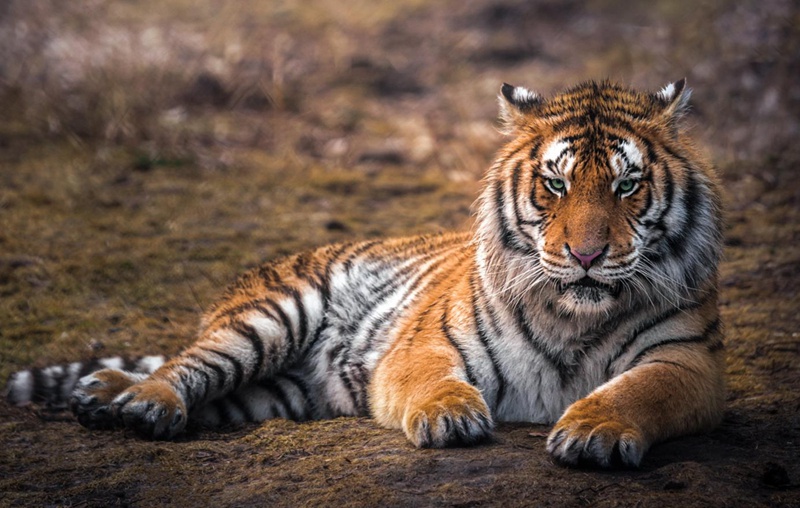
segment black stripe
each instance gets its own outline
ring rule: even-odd
[[[357,411],[359,407],[359,396],[358,392],[354,386],[348,374],[343,367],[338,370],[338,375],[348,392],[352,402],[355,411]]]
[[[347,346],[344,342],[339,342],[327,351],[327,359],[329,364],[333,365],[340,356],[341,351]]]
[[[575,375],[576,365],[567,364],[560,356],[552,354],[530,328],[529,324],[523,313],[523,306],[518,306],[514,311],[514,317],[518,327],[523,334],[527,342],[535,352],[545,359],[557,373],[562,384],[566,384],[569,379]]]
[[[240,361],[231,355],[227,353],[214,349],[201,346],[197,346],[204,351],[218,355],[228,361],[232,366],[234,370],[234,376],[233,385],[230,391],[234,391],[240,387],[244,377],[243,367]]]
[[[224,387],[227,375],[224,370],[218,365],[210,362],[201,357],[195,353],[186,353],[187,356],[197,361],[207,368],[215,372],[217,376],[217,391],[221,392],[224,391]]]
[[[697,213],[701,200],[701,187],[698,181],[697,177],[693,171],[688,170],[686,174],[687,180],[686,186],[684,192],[684,202],[687,218],[697,218],[699,213]]]
[[[348,254],[346,259],[343,262],[343,266],[345,271],[350,271],[353,265],[354,260],[364,253],[366,253],[375,246],[382,243],[382,240],[371,240],[357,246],[352,252]]]
[[[630,132],[632,137],[635,130],[630,122],[618,117],[610,116],[599,114],[593,109],[589,109],[586,113],[573,116],[567,116],[557,123],[552,126],[553,131],[560,131],[569,129],[571,127],[585,128],[592,124],[596,125],[601,124],[607,127],[611,127],[616,128]]]
[[[324,273],[319,272],[316,260],[318,253],[309,251],[298,254],[292,266],[292,271],[312,287],[318,291],[321,287],[324,277]]]
[[[191,385],[187,380],[192,374],[192,370],[185,367],[180,369],[176,369],[177,373],[177,382],[171,383],[174,388],[185,402],[188,409],[190,409],[196,406],[197,394],[192,389]]]
[[[122,357],[123,362],[123,366],[122,370],[129,371],[127,372],[132,372],[136,370],[138,366],[138,360],[136,359],[132,359],[128,357],[124,357],[123,359]]]
[[[635,366],[648,354],[662,347],[677,344],[699,343],[704,342],[709,340],[711,336],[719,330],[721,322],[718,317],[706,327],[701,334],[697,335],[682,337],[672,338],[650,345],[639,352],[631,361],[627,370]]]
[[[581,345],[579,358],[585,359],[589,357],[589,353],[600,348],[613,337],[614,331],[618,330],[622,325],[633,317],[641,313],[641,309],[637,306],[630,306],[617,315],[611,316],[598,327],[591,329],[585,334],[581,336],[579,342]]]
[[[302,300],[302,296],[296,288],[288,286],[275,287],[274,290],[285,296],[291,297],[294,301],[298,315],[298,326],[297,347],[300,351],[307,338],[308,317]]]
[[[308,318],[304,303],[300,294],[297,290],[293,290],[292,293],[297,308],[298,316],[298,339],[300,346],[308,340]]]
[[[522,235],[527,238],[530,242],[535,244],[535,240],[525,231],[518,226],[524,221],[519,206],[519,184],[520,174],[522,170],[522,162],[518,162],[513,169],[512,178],[512,196],[514,212],[517,225],[516,230]]]
[[[472,295],[471,300],[472,310],[479,341],[485,350],[490,361],[497,385],[497,389],[495,395],[495,409],[500,406],[505,393],[506,385],[506,381],[501,373],[501,369],[494,352],[490,345],[490,340],[487,334],[483,320],[480,314],[481,311],[478,306],[477,297],[477,290],[474,278],[476,273],[473,271],[470,277],[470,287]]]
[[[605,370],[607,377],[610,377],[611,369],[612,365],[627,353],[640,336],[677,315],[681,313],[701,307],[707,302],[708,297],[698,301],[691,301],[683,305],[677,306],[649,320],[645,321],[636,327],[619,347],[615,355],[609,359]]]
[[[272,262],[270,263],[266,263],[261,265],[256,269],[259,277],[261,277],[265,283],[266,287],[281,285],[281,274],[275,267],[276,262]]]
[[[648,163],[644,166],[652,165],[658,158],[654,148],[653,142],[643,136],[641,136],[637,139],[644,145],[648,160]]]
[[[195,373],[203,378],[202,383],[203,388],[202,395],[197,397],[197,400],[201,401],[205,401],[208,396],[210,381],[210,376],[205,371],[198,369],[194,369]]]
[[[240,314],[250,310],[257,310],[270,317],[277,319],[273,313],[264,304],[269,300],[268,296],[267,298],[255,299],[248,300],[244,302],[220,312],[217,313],[214,318],[214,322],[218,320],[221,317],[229,317],[236,320]],[[269,291],[277,290],[277,287],[270,287]]]
[[[630,219],[632,218],[626,216],[625,219],[631,229],[632,234],[637,235],[635,236],[639,237],[639,234],[636,227],[636,223],[640,223],[637,220],[634,224],[634,219]]]
[[[267,390],[273,397],[280,404],[284,407],[286,413],[290,420],[299,421],[300,417],[293,408],[289,397],[283,388],[277,380],[270,380],[270,383],[262,383],[261,386]]]
[[[664,197],[663,202],[666,204],[664,208],[655,219],[645,221],[645,225],[649,227],[655,227],[663,232],[667,232],[666,222],[666,218],[670,212],[674,203],[675,189],[675,184],[673,174],[665,160],[661,164],[664,181]],[[645,213],[639,214],[639,217],[646,215],[647,209]]]
[[[349,244],[343,244],[336,252],[332,254],[325,267],[320,289],[322,302],[322,319],[313,334],[306,346],[307,350],[311,350],[319,342],[322,332],[328,327],[328,310],[330,306],[331,294],[330,283],[332,268],[339,261],[340,257],[351,245]]]
[[[336,374],[347,389],[354,407],[358,407],[358,396],[352,383],[345,371],[346,366],[346,362],[342,360],[336,361],[340,356],[342,350],[346,348],[346,343],[340,342],[340,343],[332,347],[327,354],[329,366],[328,371],[329,375],[336,371]]]
[[[359,355],[371,349],[375,338],[378,331],[395,316],[405,308],[406,300],[410,294],[418,289],[420,283],[429,275],[440,268],[440,267],[447,259],[446,254],[458,248],[456,247],[449,247],[441,251],[437,252],[426,257],[423,262],[427,261],[434,258],[439,258],[432,262],[430,266],[423,271],[415,273],[401,284],[406,286],[405,293],[400,297],[400,302],[397,306],[370,320],[371,325],[367,331],[366,338],[362,345],[357,351]],[[410,271],[416,270],[419,267],[412,265]],[[375,310],[373,305],[370,310]],[[349,354],[349,346],[347,351]]]
[[[539,179],[539,175],[532,176],[532,181],[530,197],[530,201],[532,206],[538,211],[542,213],[546,211],[546,207],[539,203],[536,197],[537,182]],[[545,192],[550,192],[549,190]]]
[[[403,261],[410,261],[409,265],[392,273],[390,277],[376,287],[370,289],[371,298],[367,305],[363,306],[362,311],[353,321],[360,322],[376,308],[381,303],[389,296],[391,295],[400,287],[416,276],[420,265],[443,254],[452,250],[455,246],[447,246],[439,250],[433,250],[420,255],[416,260],[410,256]]]
[[[31,399],[32,402],[44,402],[49,401],[51,395],[48,388],[46,386],[46,380],[49,376],[44,375],[43,369],[32,369],[33,381],[33,385]]]
[[[470,384],[478,388],[478,385],[474,373],[467,359],[466,353],[458,343],[450,328],[448,321],[448,317],[451,300],[448,297],[443,303],[442,318],[441,316],[440,329],[444,335],[460,356],[464,365],[467,377]]]
[[[531,246],[519,241],[512,231],[505,213],[505,203],[501,180],[496,180],[492,183],[495,185],[495,206],[500,228],[500,236],[502,245],[508,249],[513,251],[520,252],[527,255],[533,255],[534,252]]]
[[[310,407],[311,401],[309,387],[301,377],[290,372],[282,373],[282,377],[291,382],[297,387],[300,392],[303,399],[302,401],[303,413],[298,419],[298,421],[303,421],[309,419],[310,413]]]
[[[686,242],[697,228],[698,220],[697,209],[700,202],[700,192],[698,182],[692,172],[686,172],[687,183],[684,189],[683,202],[686,213],[682,223],[668,233],[664,240],[669,256],[679,262],[683,260],[687,252],[686,246]]]
[[[350,372],[351,378],[357,383],[360,388],[358,393],[359,397],[358,405],[356,410],[358,415],[368,415],[369,413],[368,402],[366,396],[366,388],[368,385],[371,377],[369,372],[364,365],[362,360],[357,362],[351,363],[350,368]]]
[[[653,197],[653,191],[651,186],[647,186],[645,189],[645,193],[644,197],[645,201],[644,206],[643,204],[642,209],[636,216],[637,218],[641,218],[647,215],[652,207],[654,202]]]
[[[248,403],[241,399],[241,397],[236,393],[231,393],[224,399],[234,407],[242,413],[246,422],[253,422],[257,421],[248,404]]]
[[[264,303],[272,309],[278,317],[286,330],[287,350],[287,356],[290,356],[294,353],[298,353],[297,345],[294,334],[292,323],[288,316],[278,303],[272,300],[266,300]]]
[[[262,340],[254,327],[247,323],[238,321],[240,322],[233,322],[231,326],[234,332],[244,337],[250,342],[255,354],[255,358],[254,369],[252,377],[259,377],[263,366],[265,354]]]

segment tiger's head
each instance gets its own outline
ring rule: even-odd
[[[505,297],[519,303],[529,297],[538,298],[561,314],[587,316],[614,313],[635,300],[677,305],[695,297],[715,274],[721,250],[719,196],[712,168],[698,157],[679,120],[686,110],[690,93],[683,80],[668,85],[656,93],[642,93],[610,83],[585,83],[549,99],[525,88],[503,85],[500,96],[502,128],[511,138],[488,174],[478,206],[478,258],[493,289]]]

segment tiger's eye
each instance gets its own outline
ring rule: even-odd
[[[635,184],[634,180],[630,179],[623,179],[625,180],[621,180],[618,184],[618,190],[622,193],[626,193],[632,191],[635,185]]]
[[[561,193],[566,187],[566,184],[564,180],[560,178],[548,178],[548,184],[553,191]]]

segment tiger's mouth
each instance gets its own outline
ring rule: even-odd
[[[593,300],[599,300],[607,296],[616,297],[618,296],[621,288],[619,284],[612,285],[600,282],[588,276],[584,276],[583,278],[569,283],[559,282],[559,289],[561,293],[571,292],[580,299]]]

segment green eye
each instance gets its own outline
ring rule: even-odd
[[[631,179],[624,179],[619,182],[617,188],[620,193],[624,194],[630,192],[634,189],[635,185],[635,181]]]
[[[564,180],[560,178],[551,178],[547,180],[549,188],[556,193],[560,194],[566,189],[566,184]]]

